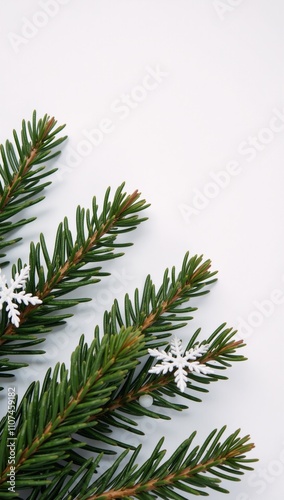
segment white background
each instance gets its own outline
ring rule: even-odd
[[[179,266],[186,251],[205,255],[219,272],[219,280],[206,297],[195,300],[199,309],[190,325],[179,333],[185,341],[199,325],[206,337],[223,321],[239,329],[247,344],[243,352],[249,360],[228,370],[229,380],[212,385],[202,404],[192,404],[187,412],[171,414],[171,422],[142,420],[139,425],[145,430],[143,458],[147,455],[161,436],[166,436],[166,448],[170,452],[194,430],[198,430],[196,441],[200,443],[212,429],[227,424],[229,433],[240,427],[243,435],[249,433],[257,448],[249,455],[260,458],[253,473],[246,474],[241,483],[229,483],[229,498],[235,500],[281,500],[284,492],[283,366],[284,333],[284,263],[283,211],[284,97],[283,34],[284,6],[282,0],[100,0],[0,1],[1,47],[0,139],[3,143],[15,127],[19,131],[22,118],[29,119],[33,110],[55,116],[59,124],[65,123],[69,138],[57,163],[59,172],[46,192],[46,199],[31,210],[39,220],[20,231],[26,242],[10,254],[12,262],[20,256],[27,261],[29,239],[36,240],[43,229],[51,249],[57,225],[66,214],[73,228],[75,209],[78,204],[88,207],[95,193],[100,201],[108,185],[114,189],[125,180],[128,193],[138,188],[151,205],[147,212],[149,220],[127,238],[135,243],[120,260],[110,263],[108,267],[114,274],[83,294],[97,299],[93,303],[77,308],[75,316],[60,333],[48,336],[45,345],[48,355],[31,360],[30,368],[17,372],[16,383],[20,395],[34,378],[41,379],[47,367],[59,360],[67,363],[82,331],[91,340],[94,325],[101,322],[101,314],[117,296],[121,300],[124,294],[142,286],[145,276],[150,273],[158,286],[166,267]],[[86,146],[84,132],[99,128],[103,119],[108,119],[110,132],[101,134],[100,144]],[[125,94],[130,95],[130,103],[119,109]],[[160,77],[144,78],[158,69]],[[212,492],[209,497],[216,500],[224,496]]]

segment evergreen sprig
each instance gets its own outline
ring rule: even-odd
[[[46,500],[52,498],[59,500],[129,500],[133,499],[144,500],[151,500],[159,498],[166,500],[188,500],[189,496],[208,496],[207,488],[211,489],[221,493],[230,493],[220,485],[222,480],[233,481],[239,481],[244,472],[252,470],[250,463],[255,461],[244,456],[255,446],[250,442],[250,436],[240,437],[240,429],[225,438],[223,437],[226,429],[225,425],[221,430],[215,430],[210,433],[201,446],[192,446],[197,432],[192,433],[184,442],[180,444],[174,453],[165,460],[166,450],[162,449],[164,438],[160,439],[149,458],[139,468],[136,462],[142,449],[139,445],[125,464],[129,450],[125,450],[104,473],[91,483],[91,477],[98,474],[98,468],[103,456],[99,454],[96,460],[89,459],[69,478],[70,470],[69,466],[64,467],[49,485],[40,485],[35,487],[28,500]]]
[[[62,364],[57,364],[53,372],[49,369],[46,374],[41,391],[39,383],[32,383],[15,412],[15,423],[14,436],[17,436],[15,458],[15,465],[18,489],[45,483],[50,476],[60,469],[59,461],[71,457],[76,457],[72,450],[85,445],[72,438],[72,434],[87,426],[91,416],[96,415],[108,400],[114,389],[120,385],[128,371],[138,363],[139,357],[143,354],[144,346],[143,336],[141,332],[130,328],[121,330],[120,334],[116,336],[104,336],[101,340],[97,329],[92,343],[89,347],[82,336],[78,346],[73,353],[71,359],[70,371]],[[0,457],[0,492],[6,491],[10,468],[8,464],[9,451],[6,440],[8,435],[10,418],[9,413],[1,420],[0,431],[1,436]],[[43,462],[47,472],[42,472]]]
[[[163,409],[181,411],[189,407],[180,403],[172,402],[175,397],[183,398],[193,402],[201,402],[201,398],[196,396],[196,392],[201,393],[207,393],[208,389],[204,387],[212,382],[228,379],[216,370],[222,371],[231,366],[233,362],[247,360],[236,351],[246,345],[240,340],[234,340],[236,332],[231,328],[226,328],[224,323],[212,333],[209,338],[199,343],[197,338],[201,330],[197,330],[190,340],[186,348],[188,350],[199,345],[208,345],[208,352],[199,358],[200,362],[214,369],[214,373],[205,376],[192,373],[188,374],[187,392],[181,392],[175,384],[173,373],[162,374],[158,376],[148,373],[153,364],[153,358],[149,357],[147,361],[140,367],[129,372],[123,384],[118,391],[114,392],[111,399],[104,407],[102,413],[90,418],[98,423],[97,428],[88,427],[80,432],[83,436],[107,442],[110,445],[128,448],[129,445],[109,436],[113,428],[117,428],[140,435],[145,434],[137,428],[137,421],[132,417],[145,416],[158,419],[170,420],[169,416],[164,413]],[[139,404],[139,398],[145,394],[153,396],[153,404],[151,409],[145,408]],[[144,342],[147,346],[146,336]]]
[[[171,375],[157,377],[148,373],[153,358],[149,359],[133,381],[134,369],[138,360],[147,354],[145,333],[140,325],[122,325],[120,331],[115,334],[105,333],[102,338],[102,345],[107,346],[122,340],[124,335],[138,335],[141,341],[138,352],[130,351],[134,361],[126,360],[126,370],[115,371],[116,365],[111,365],[113,376],[109,376],[108,370],[110,356],[104,357],[101,352],[99,330],[96,326],[95,340],[89,349],[82,338],[79,346],[72,355],[69,376],[65,365],[57,365],[53,374],[48,369],[41,392],[38,383],[30,386],[17,411],[17,461],[16,465],[18,486],[25,488],[43,484],[46,478],[56,477],[61,469],[59,461],[70,460],[80,466],[85,461],[76,450],[82,448],[97,453],[111,453],[110,446],[120,446],[130,449],[130,445],[110,437],[111,429],[116,428],[143,434],[135,429],[136,424],[133,416],[145,416],[157,418],[166,418],[160,408],[181,410],[187,406],[172,403],[169,398],[181,394],[175,384]],[[228,367],[232,361],[245,359],[234,352],[243,344],[232,340],[235,332],[221,325],[204,343],[209,344],[209,353],[205,354],[203,362],[214,363],[214,367]],[[204,377],[190,374],[189,389],[200,390],[200,384],[223,378],[217,375],[211,375]],[[154,398],[154,405],[157,411],[146,409],[139,405],[139,397],[144,394],[151,394]],[[39,473],[39,465],[42,459],[47,467],[46,477]],[[6,486],[9,467],[2,470],[2,484]],[[8,415],[2,422],[0,432],[7,433]],[[187,345],[188,349],[196,345],[198,330]],[[161,316],[165,314],[166,306],[160,309]],[[99,378],[98,373],[104,373],[106,379]],[[176,300],[180,300],[179,294],[173,294]],[[192,400],[198,399],[190,395],[185,396]],[[113,362],[113,348],[109,348],[111,353]],[[3,467],[6,462],[3,454]],[[87,439],[87,445],[82,439]],[[50,452],[56,449],[56,454]]]
[[[182,397],[193,403],[201,400],[195,393],[206,393],[208,384],[227,378],[222,374],[233,362],[246,360],[238,351],[245,343],[235,339],[235,331],[222,323],[206,340],[200,339],[201,329],[189,335],[186,351],[198,349],[198,363],[215,370],[187,374],[186,392],[179,391],[172,373],[149,373],[155,361],[147,349],[162,346],[166,352],[170,349],[169,339],[173,331],[187,326],[196,308],[191,299],[208,293],[208,288],[216,279],[209,260],[186,253],[179,273],[174,267],[165,271],[161,285],[156,289],[149,274],[141,291],[135,290],[133,300],[126,294],[122,308],[116,299],[110,311],[105,311],[102,333],[96,325],[93,340],[89,346],[82,335],[67,368],[63,362],[47,370],[43,383],[33,381],[20,401],[15,397],[12,417],[9,409],[0,422],[0,498],[17,499],[23,493],[27,499],[82,500],[149,499],[185,500],[194,495],[205,496],[208,488],[220,492],[228,492],[221,484],[221,480],[236,480],[251,467],[246,455],[253,447],[249,436],[241,437],[239,429],[225,438],[225,427],[211,432],[202,445],[194,446],[195,431],[167,459],[161,438],[148,460],[141,464],[140,446],[136,447],[127,442],[127,433],[143,434],[137,427],[136,417],[169,419],[163,409],[182,411],[188,407],[173,399]],[[44,351],[34,348],[44,340],[40,335],[62,325],[71,314],[64,311],[89,298],[65,298],[66,294],[86,285],[92,285],[108,274],[101,266],[107,261],[123,254],[115,250],[132,243],[116,241],[119,235],[134,229],[144,220],[139,213],[148,206],[137,191],[127,196],[122,183],[111,200],[108,188],[100,212],[94,196],[91,209],[78,208],[76,214],[76,232],[72,235],[67,218],[58,226],[53,251],[48,251],[43,233],[36,244],[30,243],[29,274],[23,292],[31,295],[30,303],[19,302],[16,324],[12,322],[4,306],[1,311],[0,334],[0,376],[11,376],[8,372],[26,364],[9,360],[15,354],[39,354]],[[41,199],[34,197],[46,184],[39,182],[48,174],[40,169],[32,170],[32,166],[58,155],[51,150],[65,139],[54,139],[62,127],[54,130],[55,121],[46,116],[37,123],[35,112],[31,123],[23,122],[22,145],[14,132],[14,137],[19,160],[10,142],[2,152],[3,165],[1,173],[5,187],[1,186],[3,219],[0,212],[0,235],[31,220],[2,222]],[[99,468],[104,455],[115,455],[118,446],[125,448],[106,471],[100,475]],[[26,267],[21,258],[12,267],[12,280]],[[146,394],[153,397],[152,408],[145,408],[139,401]],[[123,431],[126,443],[117,439],[113,430]],[[8,292],[2,279],[2,306]],[[11,470],[16,475],[16,487],[11,486]],[[15,447],[13,458],[8,444],[12,439]],[[6,242],[0,239],[3,248],[17,240]],[[27,276],[26,269],[21,276]],[[92,457],[86,460],[86,453]]]
[[[178,389],[174,381],[174,376],[170,373],[158,376],[150,374],[149,371],[155,361],[150,357],[134,370],[130,370],[123,384],[118,391],[114,391],[109,403],[105,405],[102,413],[91,418],[98,424],[95,428],[89,427],[79,432],[85,437],[98,440],[113,446],[120,446],[127,448],[128,444],[111,437],[112,427],[142,435],[133,417],[143,416],[165,419],[170,419],[161,409],[165,408],[180,411],[188,407],[171,401],[177,395],[196,403],[202,400],[194,394],[209,392],[204,386],[218,380],[226,380],[227,377],[220,373],[215,373],[230,367],[233,362],[247,359],[236,351],[245,345],[242,341],[238,341],[234,339],[236,332],[231,328],[226,328],[226,324],[221,324],[208,339],[199,343],[197,339],[202,329],[197,330],[189,340],[186,351],[199,345],[209,345],[208,352],[198,359],[214,369],[214,373],[205,376],[189,373],[188,391],[183,393]],[[162,283],[157,292],[149,274],[147,278],[140,297],[138,289],[134,291],[134,298],[133,302],[126,293],[124,300],[124,310],[120,308],[116,299],[110,311],[104,313],[104,334],[114,335],[123,327],[130,327],[139,328],[144,335],[146,348],[167,344],[167,339],[173,330],[186,326],[188,321],[192,319],[191,315],[197,308],[186,305],[192,298],[209,293],[205,288],[217,280],[213,276],[217,273],[210,271],[211,264],[210,260],[203,261],[201,256],[194,256],[190,258],[187,251],[182,263],[181,269],[177,274],[175,267],[165,270]],[[149,393],[153,398],[153,408],[144,408],[139,403],[139,397]]]
[[[27,219],[16,220],[15,217],[19,212],[42,200],[44,197],[36,196],[51,182],[41,182],[48,176],[55,172],[57,169],[46,170],[45,166],[40,164],[45,163],[60,154],[56,149],[67,137],[57,137],[65,126],[65,124],[56,128],[57,121],[47,115],[38,120],[35,110],[32,116],[32,120],[27,122],[23,119],[20,137],[15,130],[13,131],[14,143],[8,140],[3,144],[0,145],[0,152],[2,163],[0,166],[0,251],[4,248],[13,244],[22,238],[14,238],[10,240],[5,240],[6,233],[32,221],[35,217]],[[1,253],[0,258],[5,257],[5,254]],[[8,262],[1,262],[2,267]]]
[[[106,425],[116,427],[117,410],[118,406],[127,414],[153,416],[153,412],[137,411],[129,410],[129,401],[133,404],[133,389],[128,400],[113,400],[113,393],[123,382],[128,373],[137,365],[138,359],[145,354],[145,340],[140,330],[129,327],[123,329],[116,335],[104,335],[101,340],[97,327],[94,340],[89,348],[82,337],[78,346],[71,357],[70,371],[63,365],[56,364],[53,374],[49,368],[40,391],[39,383],[31,384],[16,411],[16,421],[15,436],[17,436],[15,466],[18,488],[27,488],[48,485],[52,478],[56,482],[62,471],[62,460],[70,460],[81,466],[86,460],[75,451],[82,447],[96,453],[110,452],[98,446],[98,440],[117,446],[119,443],[104,437],[105,430],[99,427],[100,420]],[[9,450],[6,445],[9,425],[8,413],[1,423],[0,430],[2,441],[0,452],[0,491],[7,491],[9,469],[7,465]],[[213,340],[212,344],[215,348],[211,357],[222,364],[224,357],[233,357],[232,342],[227,342],[227,350],[219,335],[218,343]],[[163,391],[163,381],[157,377],[152,389],[158,393],[160,387]],[[130,422],[126,416],[118,427],[130,430]],[[112,475],[108,473],[109,482],[103,481],[103,487],[114,488]],[[231,446],[229,458],[222,454],[219,465],[233,456]],[[141,391],[136,393],[136,399],[146,391],[142,384]],[[206,462],[208,470],[212,472],[209,458]],[[88,437],[87,444],[77,437]],[[112,420],[107,421],[107,413],[113,416]],[[176,393],[173,386],[167,392]],[[43,462],[45,466],[45,472],[41,472]],[[170,408],[174,408],[172,404],[164,405]],[[96,482],[96,490],[101,491]],[[72,474],[68,467],[68,476]],[[137,494],[142,491],[139,486]],[[110,469],[115,472],[116,466]],[[111,495],[106,498],[117,498]],[[250,444],[246,452],[253,446]],[[221,336],[224,342],[224,332]],[[124,498],[122,494],[118,498]]]
[[[104,333],[113,334],[117,333],[122,326],[135,326],[141,328],[145,335],[147,347],[159,346],[165,344],[165,339],[170,336],[172,331],[186,325],[188,321],[192,319],[191,313],[198,309],[189,305],[183,306],[192,298],[209,293],[204,288],[215,282],[217,278],[212,278],[218,273],[210,271],[211,265],[211,261],[207,260],[203,262],[203,256],[194,255],[191,258],[188,251],[184,257],[181,268],[177,275],[175,265],[171,270],[167,269],[165,270],[161,286],[157,290],[149,274],[147,277],[141,294],[137,288],[132,301],[127,293],[124,299],[124,307],[122,311],[117,300],[115,300],[110,311],[106,311],[104,315]]]
[[[244,455],[254,447],[249,441],[249,436],[239,438],[239,430],[230,435],[222,442],[220,441],[224,433],[226,426],[219,431],[214,430],[205,440],[202,446],[191,447],[196,432],[192,433],[165,462],[161,463],[165,455],[165,450],[161,449],[165,438],[160,440],[149,458],[142,466],[137,469],[135,462],[141,447],[137,447],[136,451],[123,469],[116,474],[117,469],[127,452],[121,455],[108,470],[89,487],[85,493],[77,495],[77,500],[108,500],[119,499],[130,500],[134,498],[141,500],[151,500],[159,495],[162,500],[187,500],[188,495],[208,495],[203,489],[208,488],[224,493],[229,492],[220,486],[220,479],[236,481],[239,475],[243,474],[243,470],[252,470],[247,464],[250,460],[246,459]],[[178,494],[173,488],[187,493],[187,497]]]
[[[43,233],[38,244],[31,243],[29,260],[30,270],[29,279],[26,286],[26,292],[38,297],[43,304],[30,305],[21,305],[18,328],[10,321],[7,310],[2,310],[0,337],[0,356],[11,356],[17,354],[42,354],[43,350],[33,349],[37,345],[45,340],[37,335],[49,332],[53,328],[62,324],[73,314],[68,314],[63,310],[90,299],[86,298],[68,298],[62,297],[70,292],[87,285],[97,283],[101,277],[110,274],[103,271],[99,263],[122,256],[122,252],[116,252],[115,249],[132,245],[128,242],[116,243],[118,235],[128,232],[136,228],[145,218],[139,217],[139,212],[147,208],[145,201],[139,199],[140,193],[135,191],[129,196],[123,191],[124,183],[116,191],[112,200],[110,200],[110,188],[106,192],[101,213],[98,212],[98,207],[95,196],[92,202],[92,209],[77,208],[76,217],[76,234],[74,238],[69,228],[67,217],[58,227],[52,256],[48,251]],[[27,365],[23,363],[14,363],[7,357],[0,359],[0,376],[7,376],[6,370],[16,369]],[[12,278],[24,265],[20,258],[17,264],[12,266]]]

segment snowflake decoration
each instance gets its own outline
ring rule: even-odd
[[[15,326],[19,328],[19,318],[20,312],[18,309],[18,304],[24,303],[26,305],[30,304],[34,305],[43,303],[37,296],[34,296],[30,293],[25,293],[24,288],[29,274],[30,266],[26,266],[19,272],[21,273],[16,273],[15,278],[10,280],[11,284],[8,288],[7,281],[4,274],[3,276],[0,268],[0,310],[2,310],[3,304],[6,303],[6,310],[8,313],[8,317]],[[13,302],[13,300],[17,302],[18,303]]]
[[[171,372],[175,369],[174,373],[175,381],[181,392],[184,392],[188,381],[187,372],[194,372],[204,374],[209,374],[213,373],[213,370],[204,364],[198,363],[200,362],[195,360],[207,352],[209,345],[205,344],[189,350],[185,352],[182,346],[182,341],[175,336],[171,342],[171,348],[168,352],[164,351],[160,351],[157,349],[148,349],[149,354],[163,362],[158,363],[149,370],[149,373],[160,374],[164,374]]]

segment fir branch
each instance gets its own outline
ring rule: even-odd
[[[142,446],[138,446],[126,464],[121,467],[129,450],[124,451],[106,472],[89,485],[84,464],[77,472],[77,477],[81,475],[80,488],[74,484],[73,478],[67,480],[63,486],[64,479],[68,478],[68,472],[63,471],[47,486],[37,488],[28,500],[56,498],[58,500],[116,500],[120,499],[127,500],[135,499],[140,500],[151,500],[158,497],[165,500],[187,500],[189,495],[208,496],[207,488],[223,493],[229,492],[221,486],[221,480],[240,481],[240,476],[252,468],[250,464],[256,459],[247,459],[246,455],[254,448],[249,436],[240,437],[240,429],[224,439],[225,426],[219,431],[215,430],[211,432],[202,445],[193,447],[193,442],[197,432],[192,433],[176,450],[167,460],[163,461],[166,451],[162,449],[164,437],[158,442],[150,457],[138,468],[136,462]],[[100,464],[101,455],[93,463],[93,469]],[[60,483],[61,489],[57,488]],[[185,492],[186,496],[181,495]]]
[[[87,426],[74,428],[74,432],[83,437],[110,445],[129,447],[126,443],[115,441],[109,436],[110,428],[117,427],[135,432],[135,422],[124,415],[128,414],[135,415],[145,415],[157,418],[166,418],[162,414],[141,407],[138,402],[139,397],[145,393],[154,395],[154,404],[157,406],[176,409],[180,410],[187,407],[183,405],[176,405],[163,398],[165,394],[174,396],[180,392],[176,387],[171,376],[154,376],[148,373],[150,366],[146,363],[137,377],[133,380],[133,371],[129,370],[122,382],[120,389],[118,391],[118,386],[114,387],[111,397],[102,407],[101,410],[90,415],[87,420]],[[211,360],[222,362],[225,357],[233,354],[235,345],[228,341],[232,337],[231,330],[227,329],[216,338],[219,329],[208,339],[209,349],[212,353]],[[204,274],[200,273],[201,283],[195,283],[196,288],[194,290],[187,288],[186,291],[188,301],[188,292],[195,293],[203,283]],[[186,348],[189,349],[196,345],[196,339],[197,335],[194,335]],[[138,330],[145,335],[142,325],[133,325],[130,329]],[[218,379],[218,376],[212,375],[201,379],[202,383],[205,379],[214,380]],[[179,300],[185,300],[185,296],[177,295],[173,292],[171,294]],[[117,335],[113,335],[105,334],[103,338],[106,337],[114,338],[119,337],[121,333],[119,331]],[[101,452],[104,449],[97,445],[91,449]],[[166,313],[165,301],[163,301],[164,307],[160,308],[162,314]],[[158,322],[158,315],[150,312],[151,316]],[[72,457],[76,460],[80,462],[79,456],[73,453]],[[148,353],[144,348],[144,352],[140,352],[140,357]],[[173,301],[168,301],[169,307],[173,308]],[[143,324],[149,325],[144,316]],[[148,333],[147,344],[150,342],[150,333]],[[203,264],[199,268],[204,269]],[[207,354],[207,362],[210,361]],[[193,272],[196,277],[196,270]],[[191,387],[191,383],[187,384]],[[197,388],[193,385],[193,389]]]
[[[113,428],[117,428],[143,435],[137,428],[137,423],[133,417],[142,416],[167,420],[171,418],[164,414],[163,409],[181,411],[189,407],[186,405],[172,402],[177,395],[193,402],[202,402],[194,393],[205,393],[209,391],[203,386],[219,380],[227,380],[225,375],[217,373],[231,366],[233,362],[246,360],[246,358],[238,353],[239,349],[245,346],[244,342],[234,339],[236,331],[231,328],[225,328],[226,324],[221,324],[208,339],[198,343],[197,339],[201,329],[197,330],[188,343],[186,351],[199,346],[208,345],[208,352],[199,357],[199,361],[214,369],[214,373],[205,376],[188,373],[187,391],[183,392],[177,387],[172,373],[154,375],[148,372],[153,365],[153,360],[150,356],[145,364],[134,371],[129,373],[123,384],[104,407],[100,413],[91,417],[89,421],[94,421],[97,426],[80,430],[79,434],[86,438],[95,438],[113,446],[117,445],[127,448],[127,444],[110,438],[110,433]],[[144,408],[139,403],[139,398],[146,394],[152,396],[154,405],[150,408]]]
[[[176,267],[165,270],[161,286],[157,290],[151,279],[150,275],[147,276],[141,296],[138,289],[135,290],[133,302],[131,301],[128,294],[125,295],[124,302],[124,310],[122,311],[116,299],[110,311],[104,313],[104,330],[105,334],[116,334],[122,326],[135,326],[143,331],[147,347],[157,347],[166,344],[165,339],[170,336],[172,331],[186,325],[188,321],[192,319],[191,313],[198,309],[190,306],[185,307],[183,304],[191,299],[208,293],[204,288],[215,282],[217,278],[212,278],[218,273],[210,271],[211,263],[210,259],[203,262],[203,256],[195,255],[189,258],[189,252],[187,252],[182,263],[181,269],[176,276]]]
[[[94,339],[89,348],[82,337],[78,346],[71,356],[70,374],[64,364],[57,364],[52,375],[50,368],[47,372],[41,390],[38,383],[31,384],[16,410],[13,434],[16,442],[15,469],[17,476],[17,488],[24,488],[48,483],[48,477],[62,469],[57,461],[69,458],[75,448],[84,446],[84,443],[77,443],[71,436],[81,428],[86,427],[91,416],[99,412],[102,406],[107,402],[113,391],[123,380],[128,371],[136,365],[141,354],[145,352],[143,336],[139,331],[130,328],[121,330],[120,334],[116,336],[103,336],[101,341],[97,328]],[[6,442],[8,434],[9,417],[8,413],[2,420],[0,426],[1,439],[0,452],[0,493],[6,491],[11,467],[8,462],[9,452]],[[43,462],[48,475],[41,471]]]
[[[2,311],[0,338],[0,353],[6,356],[21,352],[21,355],[34,352],[25,348],[37,344],[39,339],[34,334],[46,333],[56,326],[61,325],[70,314],[57,314],[57,312],[73,306],[89,299],[61,299],[62,296],[81,287],[98,282],[99,278],[109,274],[102,271],[98,263],[118,257],[124,254],[114,252],[115,247],[127,247],[132,243],[116,243],[117,235],[134,229],[145,219],[138,216],[139,212],[147,207],[144,200],[139,200],[140,194],[136,191],[128,196],[123,191],[124,183],[116,190],[113,200],[109,200],[110,189],[106,191],[102,212],[98,215],[98,207],[94,196],[91,211],[78,207],[77,212],[77,231],[75,243],[68,225],[67,217],[58,227],[53,255],[49,255],[43,234],[38,245],[31,244],[30,255],[30,272],[25,291],[35,296],[43,303],[37,304],[21,305],[19,309],[18,322],[19,327],[9,321],[8,312]],[[23,268],[23,262],[19,259],[17,268],[14,264],[12,274],[14,278],[18,270]],[[13,342],[20,340],[21,344]]]
[[[239,438],[239,430],[227,438],[224,442],[219,442],[225,430],[224,426],[219,432],[215,430],[210,434],[201,447],[196,447],[190,451],[190,447],[196,433],[192,434],[187,440],[183,442],[168,460],[160,465],[165,453],[161,449],[164,439],[160,440],[149,459],[137,470],[127,464],[114,478],[110,472],[115,473],[116,463],[93,484],[85,494],[77,496],[78,500],[107,500],[132,498],[141,499],[147,498],[144,494],[151,493],[148,498],[153,498],[157,495],[166,500],[186,499],[182,494],[178,497],[173,488],[177,489],[192,495],[200,495],[204,494],[203,488],[209,488],[225,493],[229,492],[220,486],[220,478],[234,481],[238,480],[238,475],[243,474],[243,470],[252,470],[246,464],[252,460],[246,460],[245,455],[255,446],[249,440],[249,436]]]
[[[18,238],[8,241],[3,238],[6,233],[34,220],[35,217],[19,220],[14,220],[14,216],[24,209],[40,201],[45,197],[36,197],[50,182],[40,182],[46,177],[54,173],[57,169],[46,170],[45,166],[41,166],[35,169],[36,166],[46,162],[57,156],[61,152],[53,150],[58,146],[67,138],[65,137],[57,138],[59,132],[61,132],[65,125],[56,128],[56,120],[46,115],[38,121],[35,110],[30,121],[22,120],[22,127],[20,138],[15,130],[13,132],[15,147],[8,139],[4,145],[0,145],[0,151],[2,162],[0,166],[0,250],[5,247],[13,244],[22,238]],[[1,264],[2,268],[8,262],[2,262]],[[1,253],[0,258],[6,255]]]
[[[136,426],[135,417],[168,418],[160,408],[182,410],[188,406],[173,402],[174,397],[181,396],[191,401],[200,401],[193,391],[207,392],[206,386],[212,382],[227,378],[220,373],[234,362],[246,359],[236,351],[245,344],[234,339],[235,331],[222,325],[205,341],[198,342],[199,329],[191,337],[185,349],[198,355],[198,361],[206,367],[204,374],[190,372],[186,380],[187,391],[183,392],[176,386],[172,372],[152,374],[153,360],[148,350],[166,345],[164,353],[166,359],[169,347],[167,339],[173,331],[186,325],[196,308],[184,303],[208,292],[206,287],[215,281],[210,261],[187,253],[177,276],[175,269],[165,271],[162,284],[157,290],[148,275],[141,295],[135,290],[133,302],[126,294],[122,311],[116,299],[111,310],[104,315],[104,332],[101,337],[97,326],[93,341],[89,347],[82,337],[71,357],[69,370],[63,362],[48,370],[41,387],[39,382],[32,383],[19,403],[16,396],[12,429],[8,411],[0,423],[0,498],[18,499],[18,491],[30,489],[29,500],[53,498],[57,500],[102,500],[125,499],[150,500],[159,497],[166,500],[186,500],[178,491],[191,495],[207,495],[206,488],[227,493],[220,483],[221,479],[238,480],[245,470],[251,470],[246,454],[254,447],[247,436],[241,438],[239,430],[224,439],[225,427],[211,433],[201,446],[192,446],[195,432],[167,459],[160,440],[150,457],[141,465],[135,465],[142,446],[134,447],[109,436],[113,428],[143,434]],[[143,219],[137,214],[147,206],[137,191],[127,197],[121,184],[111,201],[107,190],[100,215],[95,196],[90,210],[78,207],[76,215],[76,235],[72,236],[67,218],[58,226],[53,252],[49,254],[43,233],[38,244],[30,243],[29,276],[27,281],[26,265],[20,259],[12,268],[12,279],[20,286],[8,286],[3,276],[1,283],[3,306],[0,321],[0,369],[2,377],[10,377],[9,371],[26,365],[10,361],[9,356],[16,354],[34,354],[44,352],[34,347],[45,340],[39,335],[63,324],[69,315],[66,310],[87,299],[65,298],[66,294],[86,285],[95,283],[108,274],[102,270],[101,263],[120,256],[115,250],[131,243],[117,243],[118,234],[134,230]],[[40,183],[48,174],[41,167],[33,171],[33,167],[59,154],[51,151],[65,139],[54,139],[63,126],[55,130],[55,121],[46,116],[38,122],[34,113],[32,122],[23,123],[21,142],[14,131],[17,152],[9,141],[1,151],[3,165],[0,169],[0,249],[18,240],[4,241],[3,235],[33,219],[14,220],[17,212],[41,200],[37,195],[48,183]],[[104,454],[114,454],[113,445],[126,448],[106,472],[98,476],[97,470]],[[146,394],[153,398],[153,410],[139,405],[139,397]],[[15,461],[11,464],[7,442],[11,435],[15,439]],[[9,475],[13,466],[16,476],[16,493],[9,489]],[[95,458],[85,459],[84,450],[95,454]],[[175,343],[176,352],[182,357],[181,347]],[[126,458],[132,448],[133,452],[127,462]]]
[[[194,297],[208,293],[204,288],[214,282],[213,276],[217,273],[209,271],[211,264],[209,260],[202,262],[202,257],[194,256],[190,258],[187,251],[177,278],[175,269],[165,271],[162,284],[156,293],[150,275],[146,280],[140,300],[138,289],[135,290],[133,305],[127,294],[124,303],[124,314],[120,311],[118,301],[114,302],[110,312],[105,312],[104,319],[104,334],[116,334],[120,326],[139,328],[145,336],[145,343],[146,347],[165,344],[170,331],[185,326],[187,321],[193,317],[187,314],[197,309],[184,304]],[[85,438],[95,439],[113,446],[119,446],[127,448],[127,444],[110,437],[111,430],[115,427],[136,433],[142,434],[136,427],[136,422],[130,417],[143,415],[155,418],[169,419],[161,410],[161,408],[180,410],[186,409],[187,406],[174,403],[171,399],[178,395],[196,402],[202,401],[192,393],[193,391],[208,392],[203,386],[220,379],[227,379],[222,375],[214,373],[203,376],[190,373],[187,386],[189,392],[183,393],[176,387],[172,374],[162,375],[151,375],[149,371],[153,365],[153,360],[149,358],[144,366],[137,368],[135,373],[130,371],[121,387],[113,395],[109,403],[105,405],[102,413],[90,418],[96,422],[96,427],[89,426],[78,433]],[[208,364],[208,368],[213,368],[211,360],[214,364],[214,369],[223,369],[225,364],[228,368],[231,361],[245,360],[245,358],[235,353],[236,349],[245,344],[232,340],[236,332],[227,328],[223,324],[205,341],[200,344],[196,342],[200,329],[193,335],[186,348],[188,350],[208,343],[208,352],[199,358],[199,362]],[[139,403],[139,397],[149,393],[154,399],[154,408],[143,408]]]

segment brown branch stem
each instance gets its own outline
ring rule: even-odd
[[[235,448],[228,453],[217,458],[217,457],[211,459],[197,464],[193,467],[187,467],[180,471],[169,474],[163,478],[151,479],[144,483],[138,483],[130,487],[122,488],[117,490],[113,489],[97,495],[91,495],[87,500],[116,500],[123,498],[135,497],[139,492],[152,491],[157,491],[159,487],[170,485],[174,486],[175,482],[182,481],[194,476],[196,474],[205,473],[210,470],[210,468],[222,465],[228,461],[252,450],[254,447],[254,443],[247,443],[249,444],[243,445],[239,448]]]
[[[25,160],[23,164],[19,169],[14,175],[11,181],[11,183],[8,189],[4,200],[1,200],[1,208],[0,212],[3,212],[12,197],[14,193],[15,188],[24,176],[26,175],[30,168],[32,163],[36,157],[42,145],[50,130],[53,126],[55,121],[54,116],[47,121],[41,140],[36,143],[31,149],[29,156]]]
[[[208,262],[207,268],[203,269],[203,263],[197,268],[188,281],[186,281],[185,285],[178,288],[174,296],[169,300],[163,301],[156,311],[149,314],[149,316],[145,318],[141,326],[142,332],[154,324],[158,316],[162,316],[182,295],[182,294],[193,286],[195,277],[196,277],[201,269],[204,271],[208,271],[211,266],[211,262]]]

